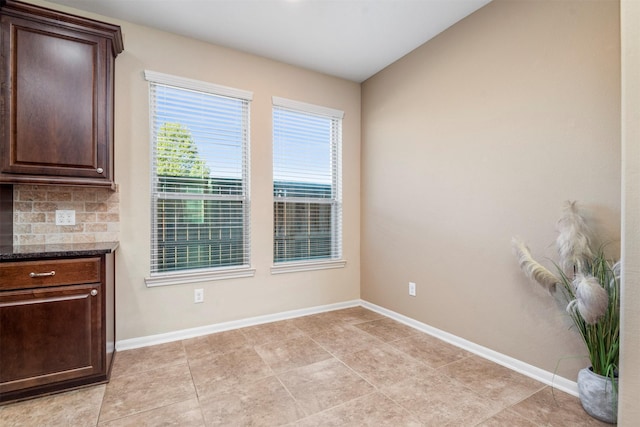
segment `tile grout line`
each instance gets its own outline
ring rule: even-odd
[[[305,414],[305,417],[299,419],[294,422],[296,422],[308,418],[315,414],[307,414],[307,413],[304,408],[300,405],[297,399],[293,395],[289,389],[282,381],[278,375],[279,374],[274,374],[274,376],[281,385],[292,399],[297,407]]]
[[[189,370],[190,376],[195,393],[195,397],[198,403],[198,409],[204,426],[206,426],[206,420],[202,408],[202,404],[201,397],[198,391],[195,381],[193,377],[193,373],[190,360],[187,353],[186,348],[184,344],[184,340],[180,340],[181,345],[186,358],[187,364]]]

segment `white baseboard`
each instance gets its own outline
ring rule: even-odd
[[[577,383],[572,381],[487,348],[395,312],[363,300],[353,300],[344,302],[296,310],[232,321],[148,336],[117,341],[116,349],[120,351],[161,344],[196,337],[214,333],[267,323],[357,306],[361,306],[384,315],[430,335],[529,377],[572,395],[578,396]]]
[[[516,359],[477,344],[395,312],[363,300],[361,300],[361,305],[366,308],[384,315],[430,335],[496,363],[562,391],[577,397],[578,395],[577,383]]]
[[[210,334],[214,333],[283,320],[314,314],[362,305],[360,300],[353,300],[344,302],[320,306],[277,313],[220,323],[159,334],[129,339],[116,341],[116,350],[120,351],[166,343]]]

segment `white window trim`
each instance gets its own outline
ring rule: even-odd
[[[182,77],[146,70],[144,72],[145,80],[156,83],[178,87],[184,89],[189,89],[202,92],[205,92],[217,95],[244,99],[250,102],[253,98],[253,92],[229,87]]]
[[[143,279],[147,287],[153,287],[205,282],[238,278],[255,277],[255,268],[251,268],[249,264],[240,266],[220,267],[213,269],[196,269],[184,271],[153,273]],[[253,100],[253,92],[182,77],[148,70],[144,70],[144,77],[146,81],[209,93],[217,95],[239,98],[249,101]],[[250,172],[247,178],[247,187],[250,188]],[[250,215],[246,220],[250,221]]]
[[[345,267],[347,261],[343,259],[337,260],[325,260],[309,262],[310,261],[295,261],[279,263],[271,266],[271,275],[320,270],[343,268]]]
[[[163,273],[154,274],[144,279],[147,287],[152,287],[165,286],[204,282],[240,278],[253,277],[255,274],[255,268],[241,267],[239,268],[234,267],[230,268],[221,268],[201,270],[191,270],[187,272]]]
[[[344,119],[344,112],[340,110],[330,108],[288,99],[274,96],[272,99],[273,106],[286,108],[307,113],[327,116],[340,119]]]

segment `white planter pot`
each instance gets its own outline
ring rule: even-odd
[[[610,378],[605,377],[594,373],[590,367],[579,370],[577,382],[579,395],[582,406],[588,414],[597,419],[605,422],[613,424],[617,422],[617,380],[616,378],[615,390]]]

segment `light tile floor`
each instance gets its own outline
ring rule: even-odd
[[[100,426],[289,426],[524,426],[607,426],[586,415],[576,398],[361,307],[345,309],[214,334],[192,339],[117,353],[110,383],[7,405],[0,407],[0,426]]]

